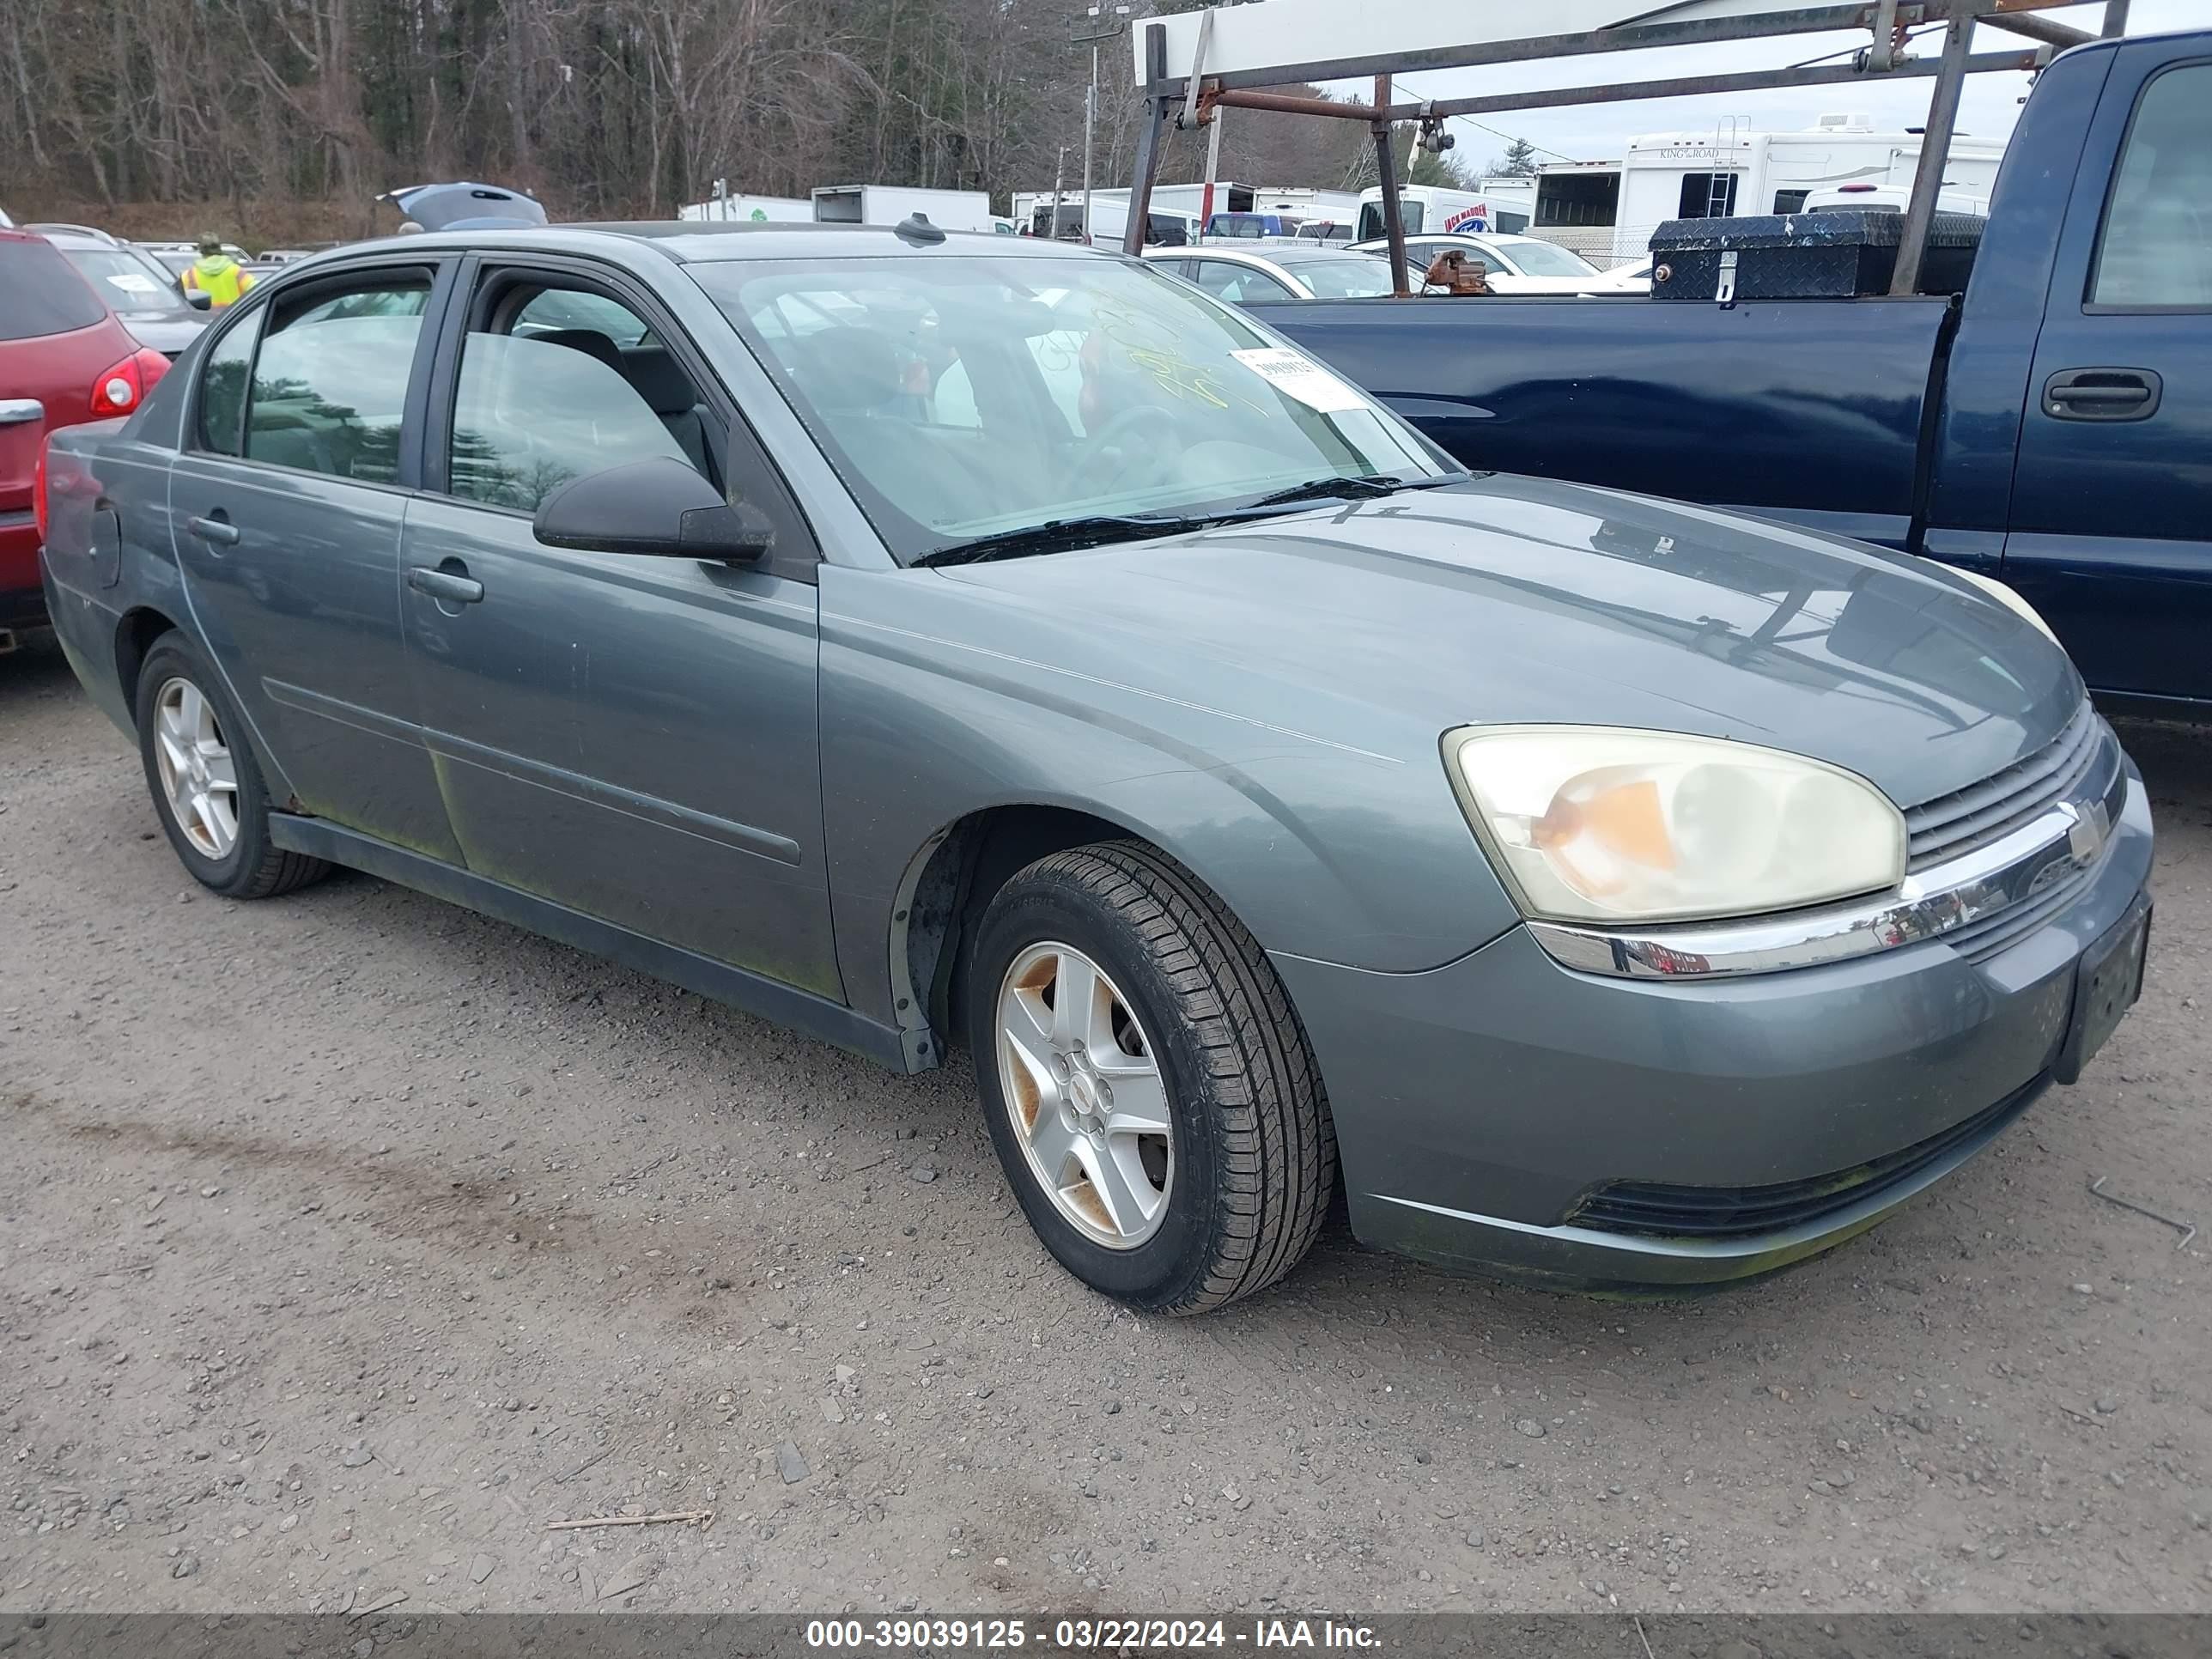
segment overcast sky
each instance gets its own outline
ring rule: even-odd
[[[1618,159],[1631,136],[1659,131],[1713,131],[1721,120],[1733,116],[1754,131],[1796,131],[1810,126],[1822,112],[1865,111],[1878,128],[1892,130],[1923,124],[1933,85],[1928,78],[1887,82],[1871,76],[1867,82],[1527,111],[1479,118],[1487,126],[1535,143],[1540,161]],[[1395,84],[1397,97],[1465,97],[1537,88],[1773,69],[1848,52],[1869,40],[1862,34],[1815,34],[1659,51],[1629,52],[1401,76]],[[2027,75],[1991,73],[1967,77],[1959,127],[1974,137],[2008,137],[2029,84]],[[2136,34],[2212,24],[2212,0],[2134,0],[2127,33]],[[1504,151],[1506,139],[1463,119],[1452,122],[1459,155],[1478,169]],[[2091,3],[2045,14],[2093,33],[2100,29],[2104,6]],[[1987,26],[1978,27],[1973,50],[1999,51],[2035,44]],[[1941,52],[1941,27],[1920,35],[1914,50],[1929,59]],[[1330,88],[1358,99],[1371,95],[1371,82],[1345,82]]]

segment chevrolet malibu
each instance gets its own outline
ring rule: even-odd
[[[191,875],[223,896],[272,897],[343,864],[472,907],[915,1073],[967,1049],[1004,1172],[1049,1250],[1089,1285],[1147,1309],[1192,1313],[1261,1290],[1299,1261],[1341,1183],[1359,1237],[1427,1259],[1589,1286],[1741,1278],[1837,1244],[1955,1169],[2092,1059],[2138,993],[2148,931],[2152,830],[2141,779],[2034,613],[1990,579],[1717,512],[1556,482],[1465,473],[1377,404],[1236,310],[1145,264],[1047,242],[953,236],[917,220],[891,228],[675,226],[488,229],[351,246],[287,267],[226,316],[131,416],[54,434],[40,498],[49,608],[79,678],[138,748],[159,821]]]

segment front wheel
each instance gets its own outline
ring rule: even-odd
[[[1265,955],[1222,902],[1182,866],[1142,843],[1115,842],[1052,854],[1020,871],[991,901],[969,958],[966,1001],[970,1038],[994,1147],[1030,1221],[1055,1259],[1093,1288],[1147,1310],[1186,1315],[1214,1308],[1273,1284],[1303,1257],[1317,1232],[1334,1188],[1336,1152],[1323,1091],[1301,1026]]]

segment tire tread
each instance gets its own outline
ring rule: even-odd
[[[1327,1216],[1336,1177],[1336,1146],[1325,1091],[1302,1024],[1265,954],[1227,905],[1181,863],[1146,842],[1125,841],[1092,844],[1053,854],[1029,866],[1022,876],[1065,883],[1116,914],[1137,933],[1196,1041],[1221,1105],[1221,1176],[1211,1255],[1196,1279],[1158,1307],[1159,1311],[1184,1315],[1210,1310],[1256,1292],[1282,1279],[1310,1249]]]

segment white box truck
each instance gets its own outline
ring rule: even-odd
[[[684,221],[718,222],[811,222],[813,218],[813,205],[808,199],[743,194],[732,194],[679,207],[678,217]]]
[[[938,229],[1012,233],[1012,222],[993,214],[987,192],[917,187],[857,185],[816,187],[811,193],[812,216],[816,222],[894,226],[915,212],[922,213]]]

